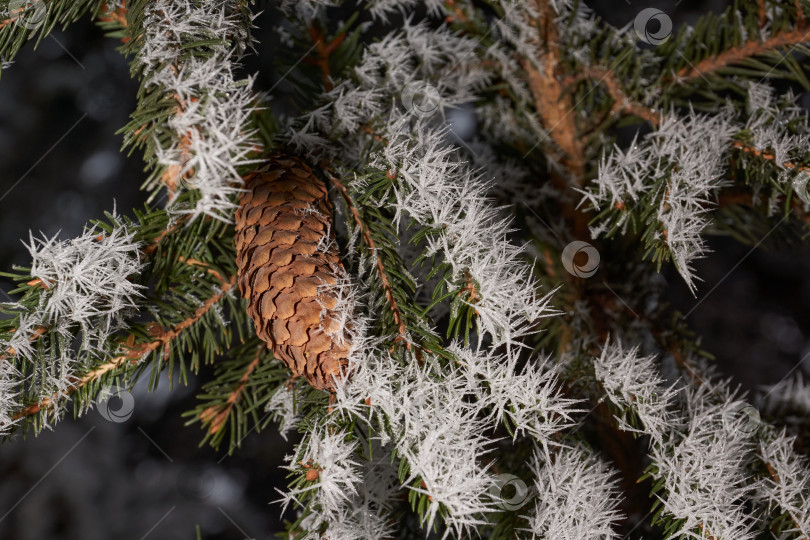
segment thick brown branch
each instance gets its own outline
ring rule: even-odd
[[[637,116],[650,123],[653,127],[657,127],[660,123],[660,115],[650,108],[642,104],[630,100],[627,96],[614,72],[606,68],[593,66],[587,68],[581,72],[574,76],[570,76],[564,79],[561,84],[565,88],[582,80],[589,79],[593,79],[604,84],[613,101],[612,112],[617,114],[622,113]]]
[[[520,59],[522,66],[527,75],[529,86],[535,102],[535,108],[545,128],[554,142],[564,153],[563,163],[573,174],[579,185],[584,181],[584,154],[573,114],[574,108],[569,94],[565,93],[560,78],[561,74],[558,32],[555,21],[553,8],[544,0],[534,0],[535,7],[540,14],[539,19],[528,21],[538,29],[538,40],[536,44],[538,51],[543,51],[539,69],[529,58]]]
[[[740,46],[728,49],[716,56],[705,59],[696,64],[685,67],[676,74],[676,79],[679,85],[733,64],[738,63],[748,58],[768,52],[786,46],[793,46],[807,41],[810,34],[805,24],[801,23],[795,30],[780,32],[763,41],[751,40]]]
[[[321,69],[322,78],[325,90],[328,92],[333,89],[333,84],[331,78],[331,70],[329,62],[330,56],[344,40],[346,36],[345,32],[337,36],[327,44],[324,40],[325,36],[322,30],[318,26],[313,24],[309,29],[310,36],[315,42],[315,46],[317,53],[317,58],[306,58],[305,62],[316,65]]]

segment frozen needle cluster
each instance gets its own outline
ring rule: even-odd
[[[228,222],[235,207],[231,199],[240,189],[243,182],[237,168],[260,161],[253,158],[260,146],[250,119],[255,110],[257,97],[251,89],[254,79],[238,80],[235,75],[237,57],[249,44],[249,37],[238,12],[240,2],[225,0],[199,3],[186,0],[157,0],[149,5],[145,15],[146,34],[137,60],[144,66],[145,88],[157,90],[177,103],[174,114],[167,120],[167,127],[173,132],[170,138],[155,134],[155,147],[157,163],[166,170],[161,177],[171,195],[169,207],[174,212],[196,216],[205,215]],[[182,207],[171,203],[183,188],[198,191],[193,207]],[[211,54],[199,57],[187,53],[188,44],[210,40]]]

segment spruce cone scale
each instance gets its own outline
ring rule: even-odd
[[[334,390],[334,379],[348,363],[346,358],[350,347],[336,313],[338,298],[333,288],[343,273],[343,266],[334,247],[334,236],[331,225],[332,210],[324,183],[306,164],[296,158],[284,155],[270,157],[267,165],[249,176],[236,213],[236,242],[239,289],[248,302],[248,312],[254,322],[257,334],[296,375],[304,376],[317,389]]]

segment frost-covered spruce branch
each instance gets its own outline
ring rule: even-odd
[[[584,200],[590,202],[595,209],[618,208],[620,213],[615,218],[592,227],[591,234],[595,237],[618,230],[625,232],[631,224],[633,208],[657,207],[656,220],[659,225],[655,233],[655,241],[665,245],[677,269],[692,291],[696,290],[696,278],[692,263],[706,254],[706,248],[702,233],[709,221],[706,215],[716,193],[728,183],[723,177],[732,139],[738,128],[727,119],[732,110],[713,116],[691,113],[685,117],[674,114],[664,115],[659,128],[639,142],[634,141],[626,151],[616,148],[602,159],[596,184],[593,190],[584,191]]]
[[[138,274],[143,266],[139,242],[134,240],[136,232],[122,223],[108,232],[96,226],[86,227],[82,235],[70,240],[58,240],[57,236],[37,238],[32,233],[27,248],[31,257],[31,268],[19,268],[33,279],[26,284],[28,295],[19,301],[2,304],[2,310],[14,318],[16,326],[11,336],[0,339],[0,350],[4,351],[2,362],[13,364],[2,369],[4,377],[25,372],[30,378],[13,391],[10,385],[7,391],[12,395],[23,394],[36,400],[47,399],[54,405],[49,415],[56,420],[61,414],[61,407],[75,380],[87,367],[106,355],[111,336],[120,329],[127,328],[124,315],[142,306],[142,287],[130,281],[129,277]],[[78,336],[78,347],[72,344]]]
[[[537,498],[533,512],[529,519],[531,538],[563,540],[608,540],[620,537],[614,528],[622,515],[617,508],[621,501],[615,472],[595,455],[581,448],[562,447],[557,453],[550,453],[548,448],[536,449],[531,466]]]
[[[652,356],[640,356],[637,349],[625,349],[618,343],[606,343],[600,357],[594,361],[595,376],[620,414],[615,417],[620,429],[650,436],[650,454],[653,460],[647,474],[661,482],[662,491],[657,495],[666,515],[675,520],[678,533],[707,535],[711,538],[753,538],[755,521],[747,515],[738,501],[761,500],[769,508],[776,504],[777,513],[787,513],[799,529],[806,524],[809,494],[805,479],[791,473],[800,472],[808,466],[791,451],[792,439],[774,434],[768,435],[756,445],[757,432],[773,433],[773,429],[746,413],[750,406],[739,400],[724,382],[717,384],[706,378],[698,385],[669,385],[660,377]],[[751,468],[760,459],[769,473],[764,479],[751,476]],[[795,532],[789,528],[783,534]]]
[[[534,326],[539,319],[552,313],[549,304],[551,292],[541,296],[538,292],[539,287],[522,255],[522,249],[512,244],[508,238],[509,220],[503,219],[487,198],[487,184],[448,147],[442,131],[428,129],[419,123],[411,124],[410,118],[405,117],[391,125],[387,146],[370,164],[382,170],[395,170],[396,178],[393,185],[396,201],[396,223],[405,218],[414,220],[420,225],[438,231],[427,239],[427,257],[439,253],[452,270],[451,280],[456,283],[472,282],[475,292],[474,306],[480,339],[489,334],[493,341],[492,347],[506,345],[510,353],[522,338],[534,331]],[[416,139],[402,134],[406,125],[415,131]]]
[[[250,44],[249,28],[252,20],[245,12],[245,3],[240,0],[219,0],[207,2],[184,0],[157,0],[146,5],[143,17],[143,33],[133,66],[142,76],[142,92],[152,94],[162,106],[173,109],[165,123],[171,134],[168,138],[162,129],[150,128],[145,135],[141,133],[145,126],[138,126],[139,111],[135,112],[125,143],[141,145],[143,136],[151,137],[146,158],[153,171],[148,184],[153,190],[164,186],[170,194],[168,208],[171,213],[191,214],[192,219],[202,215],[228,221],[235,207],[232,199],[243,183],[239,170],[245,166],[261,162],[256,157],[262,146],[250,119],[256,110],[258,97],[252,90],[253,78],[236,80],[235,71],[241,54]],[[191,189],[197,193],[190,205],[176,201],[180,192]]]
[[[797,421],[805,420],[802,416],[810,417],[810,386],[799,371],[795,376],[785,378],[776,384],[763,387],[757,397],[757,403],[765,413],[781,417],[790,422],[792,417],[784,417],[784,413],[790,413]]]
[[[768,476],[760,487],[761,492],[759,496],[775,509],[777,513],[787,515],[790,521],[781,533],[780,538],[794,537],[806,540],[810,537],[810,464],[805,456],[797,455],[794,449],[795,437],[788,437],[784,432],[780,433],[770,432],[768,441],[761,441],[758,453],[768,472]]]

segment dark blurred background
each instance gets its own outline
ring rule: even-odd
[[[205,539],[271,538],[281,528],[275,488],[284,486],[283,456],[292,451],[292,443],[282,440],[273,426],[261,433],[251,432],[233,456],[197,445],[203,436],[197,425],[184,428],[181,413],[192,408],[200,382],[192,376],[188,388],[178,384],[171,392],[164,380],[157,393],[147,393],[143,384],[136,385],[134,415],[124,423],[109,422],[93,411],[77,421],[67,419],[39,435],[0,446],[0,539],[191,539],[198,523]],[[130,79],[126,60],[116,51],[116,44],[86,19],[46,39],[35,49],[29,43],[0,79],[0,270],[30,262],[20,239],[27,239],[29,232],[75,237],[87,221],[117,207],[123,214],[144,202],[142,162],[137,151],[129,158],[119,152],[122,140],[116,133],[126,122],[135,104],[136,83]],[[670,267],[664,271],[673,304],[684,313],[691,311],[687,322],[704,337],[703,346],[716,356],[719,368],[749,389],[778,381],[810,351],[810,313],[810,250],[785,249],[768,244],[750,254],[748,247],[720,237],[711,241],[714,253],[696,266],[703,281],[696,301]],[[676,26],[696,20],[706,10],[722,11],[727,3],[719,0],[645,3],[608,0],[586,2],[610,23],[620,26],[630,23],[643,7],[657,7],[670,14]],[[267,13],[255,20],[262,58],[248,61],[247,71],[262,71],[256,85],[267,90],[276,79],[268,74],[272,55],[271,14]],[[11,289],[9,281],[0,280],[0,295]],[[798,368],[810,375],[810,362]]]

